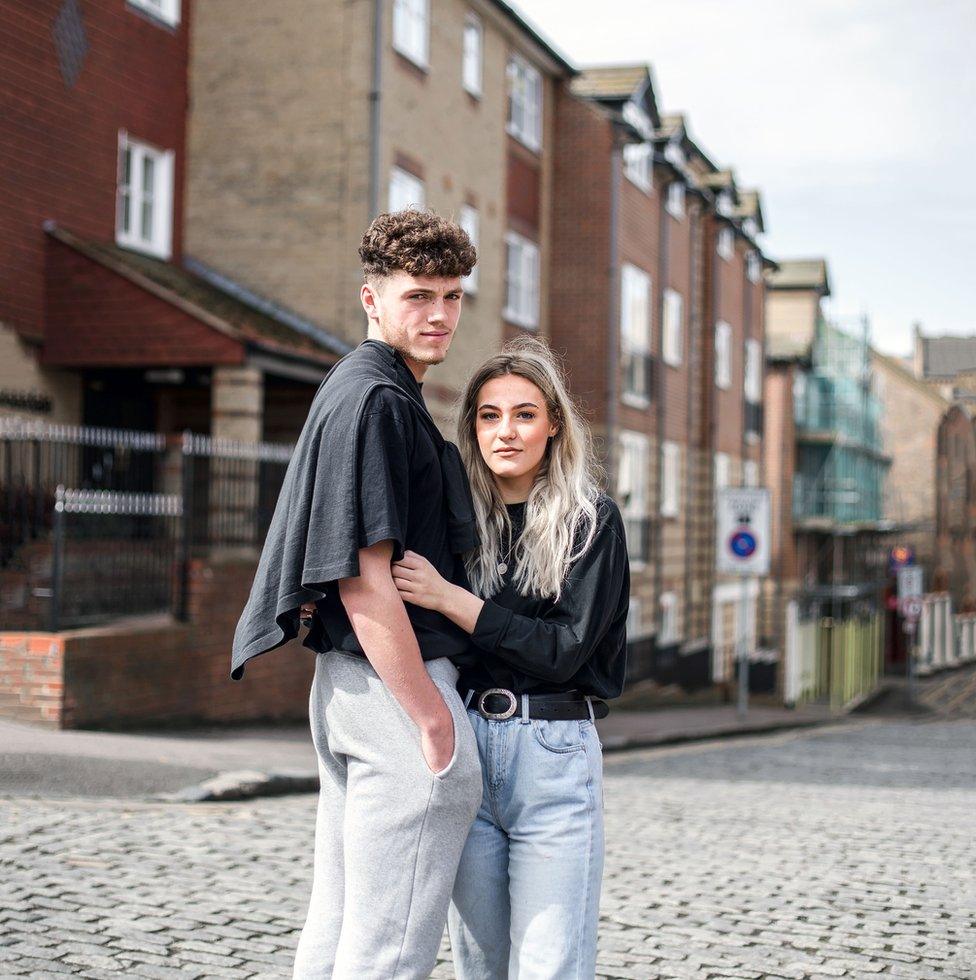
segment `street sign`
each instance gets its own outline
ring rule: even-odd
[[[923,570],[921,566],[911,565],[899,568],[897,573],[898,591],[898,596],[900,604],[909,598],[920,598],[923,594]]]
[[[770,573],[770,512],[769,491],[764,488],[723,488],[718,491],[716,528],[717,532],[716,543],[717,569],[718,573],[752,576],[764,576]]]
[[[922,611],[922,598],[915,596],[908,596],[900,601],[900,610],[903,617],[908,621],[915,622],[921,617]]]
[[[902,567],[915,564],[915,553],[912,547],[904,545],[896,545],[890,549],[888,563],[890,572],[895,573]]]

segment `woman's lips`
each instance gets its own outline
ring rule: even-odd
[[[521,450],[513,448],[507,448],[494,451],[496,454],[506,456],[512,456],[521,452]]]

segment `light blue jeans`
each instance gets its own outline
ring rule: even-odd
[[[591,980],[595,975],[599,905],[604,856],[602,752],[593,721],[533,721],[519,716],[503,721],[488,721],[469,708],[482,762],[483,801],[463,850],[448,919],[448,924],[457,980]]]

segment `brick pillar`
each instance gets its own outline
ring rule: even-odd
[[[210,517],[211,539],[219,544],[211,553],[212,557],[235,558],[250,556],[260,543],[256,533],[258,510],[260,465],[257,461],[228,458],[217,453],[210,462]],[[211,436],[215,439],[226,439],[250,443],[261,441],[263,427],[264,378],[261,370],[250,367],[220,367],[213,368],[211,399]]]

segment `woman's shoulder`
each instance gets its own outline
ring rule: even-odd
[[[601,491],[595,500],[596,514],[596,525],[595,532],[596,536],[607,535],[614,535],[623,543],[624,537],[624,528],[622,516],[615,500],[605,492]]]

